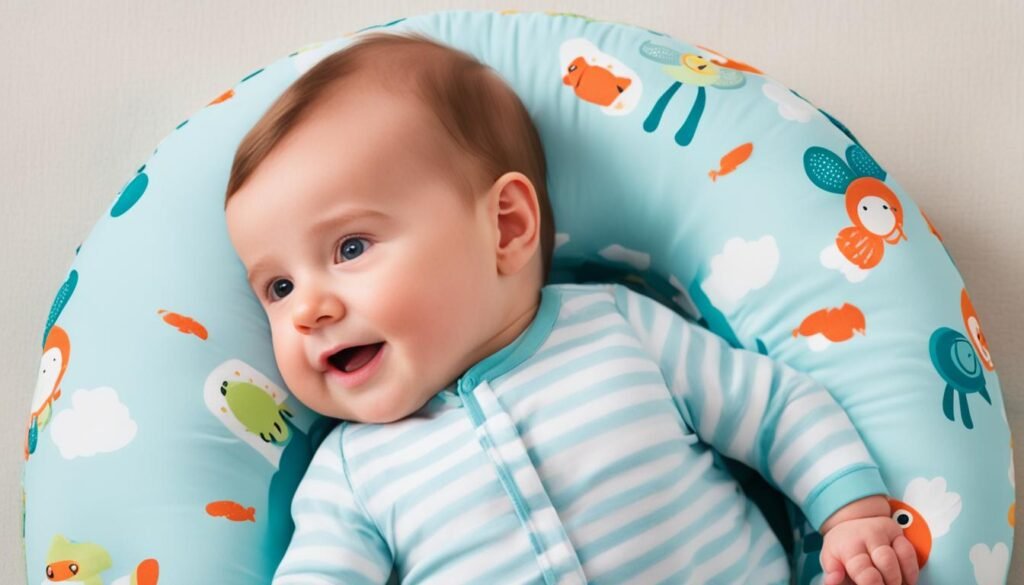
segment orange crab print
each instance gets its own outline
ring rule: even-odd
[[[804,167],[807,177],[818,187],[828,192],[843,195],[846,212],[852,224],[840,230],[833,242],[820,252],[820,260],[823,266],[842,272],[850,282],[858,282],[866,278],[870,271],[882,262],[887,245],[893,246],[907,239],[904,229],[904,210],[899,198],[884,182],[886,174],[859,144],[847,147],[844,160],[830,150],[816,146],[808,148],[804,155]]]
[[[961,291],[961,307],[963,322],[969,338],[981,362],[986,369],[990,371],[994,371],[994,365],[986,338],[981,328],[976,312],[965,288]]]
[[[845,201],[848,215],[853,225],[842,229],[837,236],[836,245],[839,250],[850,262],[863,270],[871,269],[881,263],[886,243],[894,245],[906,239],[903,229],[903,212],[901,204],[895,194],[880,181],[872,177],[863,177],[853,181],[846,192]]]

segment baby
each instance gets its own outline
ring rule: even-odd
[[[716,452],[744,462],[788,496],[824,535],[821,557],[827,584],[915,584],[918,573],[915,552],[890,514],[880,473],[842,408],[812,379],[757,353],[739,350],[652,300],[620,285],[543,285],[551,262],[554,234],[542,144],[524,106],[499,76],[469,56],[417,35],[374,34],[326,58],[296,81],[269,109],[239,145],[227,190],[226,217],[229,234],[270,322],[275,356],[283,379],[298,401],[341,422],[322,442],[295,495],[292,510],[296,529],[273,584],[384,583],[392,573],[404,583],[787,583],[788,557],[758,508],[743,495],[736,480],[713,461]]]

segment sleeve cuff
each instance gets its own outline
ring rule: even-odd
[[[862,498],[879,494],[888,496],[888,489],[884,483],[877,467],[865,467],[864,466],[838,472],[837,478],[827,480],[821,485],[810,493],[803,508],[804,513],[811,525],[818,531],[829,517],[844,506]]]

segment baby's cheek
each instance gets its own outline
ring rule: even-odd
[[[292,386],[297,385],[302,382],[301,375],[303,370],[308,368],[302,348],[286,336],[278,335],[272,336],[275,359],[279,370],[287,385]]]
[[[387,317],[390,322],[390,330],[396,332],[401,339],[414,344],[421,351],[433,348],[423,346],[444,340],[443,332],[454,325],[450,320],[448,308],[444,306],[444,300],[436,300],[428,296],[431,292],[422,290],[415,301],[395,303]]]

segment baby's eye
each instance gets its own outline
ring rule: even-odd
[[[282,299],[290,293],[294,287],[293,283],[286,279],[276,279],[271,281],[267,287],[267,297],[270,302]]]
[[[343,262],[353,260],[362,254],[371,244],[366,238],[360,237],[351,237],[342,240],[338,248],[338,253],[335,259],[339,262]]]

